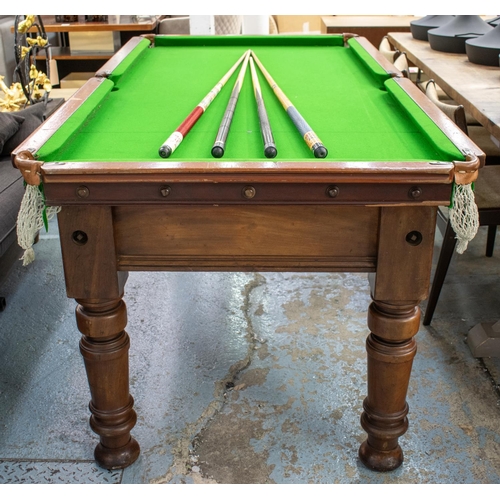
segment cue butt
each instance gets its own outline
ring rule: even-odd
[[[277,154],[277,150],[275,146],[274,145],[270,145],[265,148],[264,153],[267,158],[272,158],[276,157]]]
[[[172,150],[169,146],[161,146],[159,150],[159,155],[163,158],[167,158],[171,156]]]
[[[221,158],[224,154],[224,150],[223,146],[219,145],[214,145],[211,151],[212,156],[216,158]]]
[[[324,158],[327,156],[328,152],[326,148],[323,144],[319,143],[320,144],[315,144],[312,148],[313,153],[316,158]]]

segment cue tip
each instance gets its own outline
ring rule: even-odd
[[[171,147],[167,146],[162,146],[159,150],[159,155],[163,158],[167,158],[171,155],[172,151]]]
[[[218,146],[214,146],[211,151],[212,156],[216,158],[221,158],[224,154],[224,150],[222,147]]]
[[[327,156],[328,152],[328,150],[321,144],[320,144],[316,146],[313,146],[313,152],[315,157],[318,158],[324,158]]]
[[[264,153],[267,158],[272,158],[276,157],[277,153],[277,151],[276,147],[272,146],[269,146],[265,148]]]

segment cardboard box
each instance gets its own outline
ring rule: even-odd
[[[87,80],[93,77],[96,74],[92,72],[74,72],[67,75],[67,76],[60,80],[60,88],[62,89],[79,88],[85,84]]]
[[[114,54],[120,47],[120,32],[102,31],[87,31],[85,32],[69,32],[69,41],[71,53],[76,55],[81,54],[87,54],[91,55],[102,54]]]
[[[321,29],[321,19],[322,15],[274,15],[277,22],[279,33],[307,33],[312,32],[320,33]]]
[[[65,100],[69,100],[74,94],[78,89],[76,88],[53,88],[50,93],[50,98],[58,99],[61,98]]]

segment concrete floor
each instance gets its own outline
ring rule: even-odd
[[[93,464],[93,450],[98,440],[88,426],[89,391],[78,345],[79,336],[74,319],[75,302],[66,298],[56,222],[51,222],[50,230],[36,246],[36,261],[27,269],[18,262],[0,289],[8,303],[0,318],[0,483],[171,483],[290,483],[343,484],[449,483],[500,484],[500,360],[494,358],[474,359],[465,341],[469,329],[480,321],[497,321],[500,317],[500,250],[490,259],[483,257],[486,233],[483,227],[465,255],[455,255],[431,328],[421,326],[409,393],[410,429],[400,440],[405,453],[404,466],[390,473],[374,473],[361,466],[356,453],[365,435],[358,421],[366,391],[366,311],[370,301],[366,274],[229,273],[130,273],[125,296],[129,316],[131,389],[139,419],[133,431],[143,450],[137,462],[123,471],[106,471]]]

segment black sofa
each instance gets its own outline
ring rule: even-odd
[[[50,99],[48,104],[41,102],[30,106],[22,110],[11,113],[0,112],[0,312],[6,307],[6,300],[2,290],[2,282],[6,277],[13,262],[21,255],[22,251],[17,243],[16,223],[19,210],[24,191],[24,182],[20,171],[13,166],[10,153],[40,126],[45,119],[63,103],[64,99]]]
[[[16,242],[16,222],[19,209],[24,191],[23,180],[19,171],[13,167],[9,156],[1,156],[0,159],[0,311],[3,311],[6,306],[6,300],[2,292],[2,281],[7,275],[8,270],[17,254],[19,248]]]

